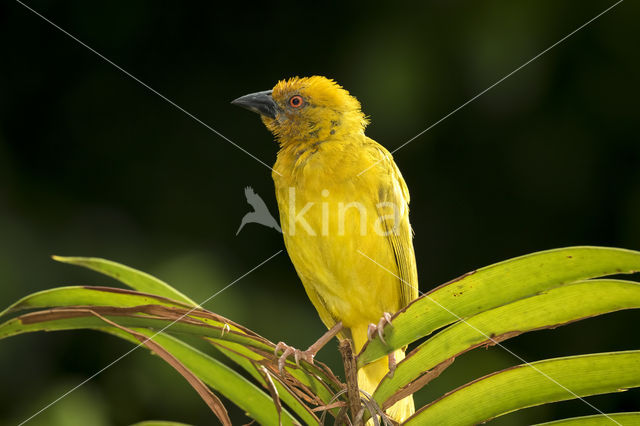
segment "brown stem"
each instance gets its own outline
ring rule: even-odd
[[[351,413],[351,418],[355,420],[361,408],[358,383],[357,380],[357,367],[353,352],[350,339],[345,339],[340,342],[339,349],[343,360],[347,390],[348,405]],[[362,420],[359,424],[354,424],[354,426],[362,426]]]

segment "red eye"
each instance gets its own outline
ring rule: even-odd
[[[298,108],[302,106],[304,103],[304,102],[303,98],[299,95],[294,95],[296,96],[292,96],[289,100],[289,105],[294,108]]]

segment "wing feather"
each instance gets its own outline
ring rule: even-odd
[[[389,209],[384,207],[391,203],[396,209],[396,216],[392,221],[386,220],[382,221],[387,235],[387,240],[392,250],[396,267],[401,298],[401,306],[403,307],[413,300],[418,297],[418,280],[413,241],[413,232],[409,220],[409,202],[410,198],[407,186],[400,172],[391,155],[385,148],[374,142],[374,155],[379,163],[375,166],[383,169],[383,175],[390,178],[380,180],[378,190],[379,207],[378,212],[379,218],[389,215]]]

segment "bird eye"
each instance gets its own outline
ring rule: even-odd
[[[292,96],[289,100],[289,105],[294,108],[298,108],[302,106],[304,103],[304,102],[303,98],[299,95],[294,95],[296,96]]]

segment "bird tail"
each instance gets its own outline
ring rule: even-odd
[[[358,384],[361,389],[371,395],[375,390],[382,379],[389,371],[387,356],[365,366],[358,370]],[[402,422],[412,415],[415,411],[413,398],[411,395],[399,401],[386,410],[386,414],[392,419],[398,422]],[[396,362],[399,362],[406,357],[403,349],[399,349],[394,352]],[[374,425],[371,419],[366,426]]]

